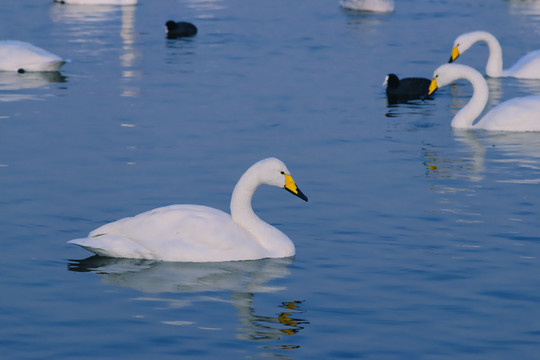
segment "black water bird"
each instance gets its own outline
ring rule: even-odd
[[[191,37],[197,34],[198,29],[194,24],[187,22],[177,22],[170,20],[165,23],[167,30],[167,39],[173,39],[185,37]]]
[[[415,77],[399,79],[395,74],[391,73],[386,76],[383,86],[386,85],[386,93],[389,103],[394,104],[407,102],[411,100],[415,100],[427,98],[428,91],[431,81],[426,78]]]

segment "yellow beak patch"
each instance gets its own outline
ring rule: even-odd
[[[459,55],[458,45],[457,45],[453,47],[451,55],[449,62],[450,63],[454,61],[458,58],[460,54]]]
[[[285,188],[294,193],[295,194],[297,194],[297,187],[291,175],[287,174],[284,174],[285,178]]]
[[[300,190],[295,183],[291,175],[287,174],[284,174],[285,178],[285,182],[284,189],[285,189],[295,195],[306,201],[308,201],[308,199]]]
[[[438,89],[437,83],[437,79],[438,78],[434,77],[431,82],[429,87],[428,94],[429,95],[431,95],[434,91]]]

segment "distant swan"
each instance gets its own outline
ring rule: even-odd
[[[457,59],[458,56],[468,50],[471,46],[477,42],[482,41],[488,45],[489,55],[486,67],[486,75],[492,77],[511,77],[527,79],[540,79],[540,50],[534,51],[526,55],[519,60],[510,68],[503,70],[503,66],[502,49],[497,39],[491,33],[484,31],[475,31],[466,33],[461,35],[455,40],[451,56],[449,61],[450,63]]]
[[[0,71],[36,72],[43,71],[58,71],[67,61],[52,53],[26,42],[9,40],[0,41]]]
[[[394,0],[340,0],[340,6],[346,9],[350,10],[372,12],[394,12]]]
[[[234,189],[230,203],[231,215],[217,209],[198,205],[173,205],[155,209],[129,218],[125,218],[105,225],[91,232],[88,237],[69,241],[99,255],[112,257],[148,259],[183,262],[206,262],[248,260],[271,258],[289,257],[295,254],[294,244],[284,233],[260,219],[253,211],[251,205],[252,196],[260,184],[282,187],[307,202],[307,198],[297,187],[284,163],[274,158],[268,158],[260,161],[251,166],[241,177]]]
[[[400,79],[394,73],[389,73],[382,84],[387,86],[386,93],[389,103],[395,103],[406,102],[410,100],[423,99],[428,91],[430,83],[430,80],[426,78],[413,77]]]
[[[172,39],[184,37],[191,37],[197,34],[198,30],[196,26],[191,23],[187,22],[177,22],[170,20],[166,22],[167,34],[167,38]]]
[[[54,0],[54,2],[55,2],[63,4],[86,5],[136,5],[138,1],[139,0]]]
[[[496,131],[515,131],[519,132],[534,131],[540,131],[540,96],[531,96],[515,98],[504,102],[493,108],[484,115],[477,123],[473,125],[474,120],[481,114],[487,103],[489,92],[487,83],[483,76],[476,70],[466,65],[450,64],[445,64],[435,70],[429,91],[431,93],[440,87],[447,85],[456,80],[461,79],[466,79],[473,85],[473,95],[469,101],[454,117],[451,123],[451,127],[465,129],[480,129]]]

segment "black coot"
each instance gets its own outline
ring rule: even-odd
[[[415,77],[399,79],[395,74],[391,73],[386,76],[384,84],[387,85],[386,93],[389,103],[396,103],[409,102],[407,101],[427,98],[428,89],[431,82],[430,79]]]
[[[191,37],[197,34],[197,27],[191,23],[187,22],[177,22],[170,20],[166,22],[167,32],[167,39],[174,39],[184,37]]]

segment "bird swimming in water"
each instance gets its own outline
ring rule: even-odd
[[[29,72],[51,72],[58,71],[68,61],[48,51],[26,42],[11,40],[0,41],[0,71],[15,71],[20,73]]]
[[[394,0],[340,0],[340,6],[348,10],[367,12],[382,13],[388,13],[393,12],[395,7]]]
[[[82,5],[136,5],[138,1],[139,0],[54,0],[55,3],[65,4]]]
[[[396,74],[391,73],[387,75],[383,84],[387,86],[386,93],[389,104],[404,103],[413,100],[424,99],[428,91],[431,80],[424,78],[415,77],[399,79]]]
[[[467,80],[471,83],[473,88],[472,95],[467,104],[454,115],[451,124],[452,128],[463,129],[480,129],[492,131],[525,132],[540,131],[540,95],[535,95],[513,98],[502,103],[492,108],[486,113],[479,120],[475,121],[481,115],[485,108],[489,97],[489,90],[488,85],[484,77],[476,70],[469,66],[458,64],[444,64],[435,70],[429,91],[431,92],[440,87],[446,86],[459,79],[463,79]]]
[[[187,22],[177,22],[170,20],[165,23],[167,30],[167,39],[173,39],[185,37],[192,37],[196,35],[198,30],[196,26],[191,23]]]
[[[295,248],[291,239],[281,231],[260,219],[253,211],[251,203],[253,195],[259,186],[264,184],[282,188],[303,200],[308,201],[307,197],[299,190],[285,164],[276,158],[267,158],[252,165],[241,177],[233,191],[230,204],[230,214],[217,209],[205,206],[185,204],[165,206],[104,225],[93,231],[86,237],[69,241],[101,256],[183,262],[211,262],[249,260],[268,258],[289,257],[295,255]]]
[[[490,33],[485,31],[473,31],[461,35],[455,40],[449,63],[453,62],[462,54],[477,42],[483,42],[488,45],[489,55],[485,70],[487,76],[496,78],[501,77],[512,77],[524,79],[540,79],[540,50],[533,51],[524,56],[509,68],[503,70],[502,48],[496,37]]]

